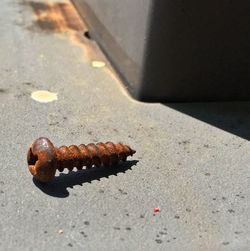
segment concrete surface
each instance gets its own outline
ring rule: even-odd
[[[0,159],[1,163],[0,176],[0,250],[191,250],[250,250],[249,214],[250,209],[249,196],[249,151],[250,103],[220,104],[174,104],[170,105],[141,103],[131,100],[107,67],[94,69],[91,65],[91,59],[103,59],[100,53],[90,52],[94,42],[83,39],[81,43],[76,38],[80,31],[77,27],[66,25],[57,12],[49,17],[44,11],[59,10],[52,3],[49,8],[44,8],[46,1],[41,1],[40,5],[33,2],[13,0],[2,0],[0,11],[0,60],[1,64],[0,97],[1,128],[0,133]],[[46,186],[42,186],[33,181],[26,164],[26,152],[29,144],[39,136],[48,136],[57,146],[110,140],[126,142],[138,151],[128,162],[110,170],[96,170],[67,173],[63,173],[52,183]],[[58,100],[50,103],[39,103],[30,98],[31,92],[42,89],[58,93]],[[66,4],[63,9],[73,9],[66,1],[59,1]],[[153,207],[160,207],[161,212],[154,214]],[[55,29],[53,22],[59,25],[60,29]],[[75,23],[79,22],[75,16]]]

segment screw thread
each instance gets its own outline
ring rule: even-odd
[[[65,168],[72,171],[75,166],[79,170],[83,169],[83,166],[86,166],[86,168],[90,168],[94,165],[98,167],[105,166],[109,166],[116,165],[120,161],[126,161],[127,156],[132,156],[136,151],[131,149],[129,146],[119,143],[120,144],[115,144],[111,142],[101,143],[93,144],[93,143],[86,145],[82,144],[78,146],[74,145],[68,146],[63,146],[56,148],[57,164],[57,168],[61,173]]]

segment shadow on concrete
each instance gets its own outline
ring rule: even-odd
[[[40,190],[49,195],[55,197],[64,198],[69,196],[69,192],[68,192],[67,188],[72,188],[76,185],[81,185],[87,182],[90,183],[94,180],[99,180],[102,178],[107,178],[111,175],[116,175],[119,173],[124,173],[128,170],[132,170],[132,166],[136,165],[138,161],[136,160],[122,162],[115,167],[105,168],[100,168],[94,167],[90,169],[78,171],[72,171],[67,174],[62,173],[57,177],[50,183],[45,184],[38,181],[33,178],[33,182]]]
[[[214,103],[170,103],[165,105],[178,111],[186,114],[200,120],[219,128],[223,130],[238,136],[247,140],[250,140],[250,102],[218,102]]]

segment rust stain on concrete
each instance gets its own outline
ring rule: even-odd
[[[47,1],[37,2],[33,1],[29,1],[25,4],[31,6],[35,17],[34,24],[37,28],[38,26],[41,30],[46,32],[61,33],[72,31],[84,31],[86,28],[79,16],[73,5],[68,2],[64,3],[51,3]]]
[[[69,41],[74,45],[79,47],[83,50],[84,56],[90,64],[94,60],[101,60],[105,61],[105,58],[94,41],[89,39],[84,36],[84,33],[88,31],[88,28],[78,13],[74,6],[70,1],[61,2],[39,1],[41,2],[33,1],[24,1],[22,5],[30,6],[33,12],[34,16],[34,20],[32,25],[28,29],[33,32],[41,32],[57,34],[64,34]]]

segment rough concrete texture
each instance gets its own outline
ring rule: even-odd
[[[191,250],[249,250],[250,244],[249,217],[250,213],[249,193],[250,107],[249,103],[207,104],[148,104],[136,102],[129,97],[107,67],[101,68],[92,68],[91,59],[102,59],[100,53],[91,52],[93,42],[83,39],[81,44],[75,37],[79,29],[70,27],[55,29],[54,21],[60,28],[66,20],[57,21],[62,17],[58,13],[50,16],[45,13],[54,10],[59,11],[58,2],[72,11],[72,6],[66,1],[55,2],[54,7],[44,8],[47,1],[35,2],[12,0],[2,0],[0,11],[0,60],[1,64],[0,97],[1,128],[0,133],[0,159],[1,163],[0,176],[0,250]],[[47,136],[58,146],[111,140],[117,142],[121,141],[132,146],[138,151],[127,163],[119,165],[116,169],[82,171],[62,174],[51,184],[43,186],[33,181],[26,164],[26,152],[30,143],[39,136]],[[50,103],[39,103],[30,98],[32,92],[41,89],[58,93],[58,100]],[[154,214],[153,207],[160,207],[161,211]]]

